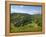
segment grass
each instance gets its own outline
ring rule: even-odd
[[[23,25],[25,26],[15,27],[12,23],[11,26],[11,32],[10,30],[11,33],[22,32],[35,32],[35,25],[34,24],[36,23],[31,23],[33,24]],[[42,29],[39,25],[38,27],[38,32],[41,32],[42,30]]]
[[[35,15],[24,14],[16,13],[12,13],[11,16],[10,20],[11,22],[10,32],[12,33],[25,32],[41,32],[42,30],[42,15],[39,14]],[[15,26],[15,21],[16,23],[18,20],[18,22]],[[35,17],[36,15],[37,19]],[[37,20],[36,22],[34,21]],[[22,20],[22,21],[21,22],[21,20]],[[37,24],[36,25],[36,23],[37,23]],[[24,25],[24,26],[23,27],[23,25]]]

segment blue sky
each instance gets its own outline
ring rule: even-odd
[[[41,6],[27,6],[15,5],[11,5],[11,13],[22,13],[33,14],[41,14]]]

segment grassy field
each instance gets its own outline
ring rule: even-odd
[[[36,32],[35,29],[35,23],[36,25],[35,20],[35,16],[37,16],[37,32],[41,32],[42,30],[42,18],[41,20],[42,16],[40,14],[34,15],[25,14],[17,13],[12,13],[11,16],[11,20],[10,18],[11,24],[10,31],[11,33],[22,32]]]

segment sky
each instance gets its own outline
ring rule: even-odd
[[[41,14],[41,6],[28,6],[16,5],[11,5],[11,13],[21,13],[32,14]]]

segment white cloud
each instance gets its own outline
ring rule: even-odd
[[[41,10],[36,10],[36,9],[33,10],[33,9],[27,9],[27,10],[25,10],[23,9],[24,6],[16,6],[14,5],[14,6],[11,6],[11,13],[17,12],[16,13],[26,13],[26,14],[41,14]],[[18,7],[20,7],[18,8]],[[19,9],[19,8],[21,8]]]
[[[23,10],[11,9],[11,14],[14,10],[14,12],[19,13],[24,13],[33,15],[34,14],[41,14],[41,11],[35,10],[30,9],[32,10],[26,10],[26,11],[22,9]],[[19,6],[22,7],[24,6]]]
[[[22,8],[25,6],[18,6]]]

